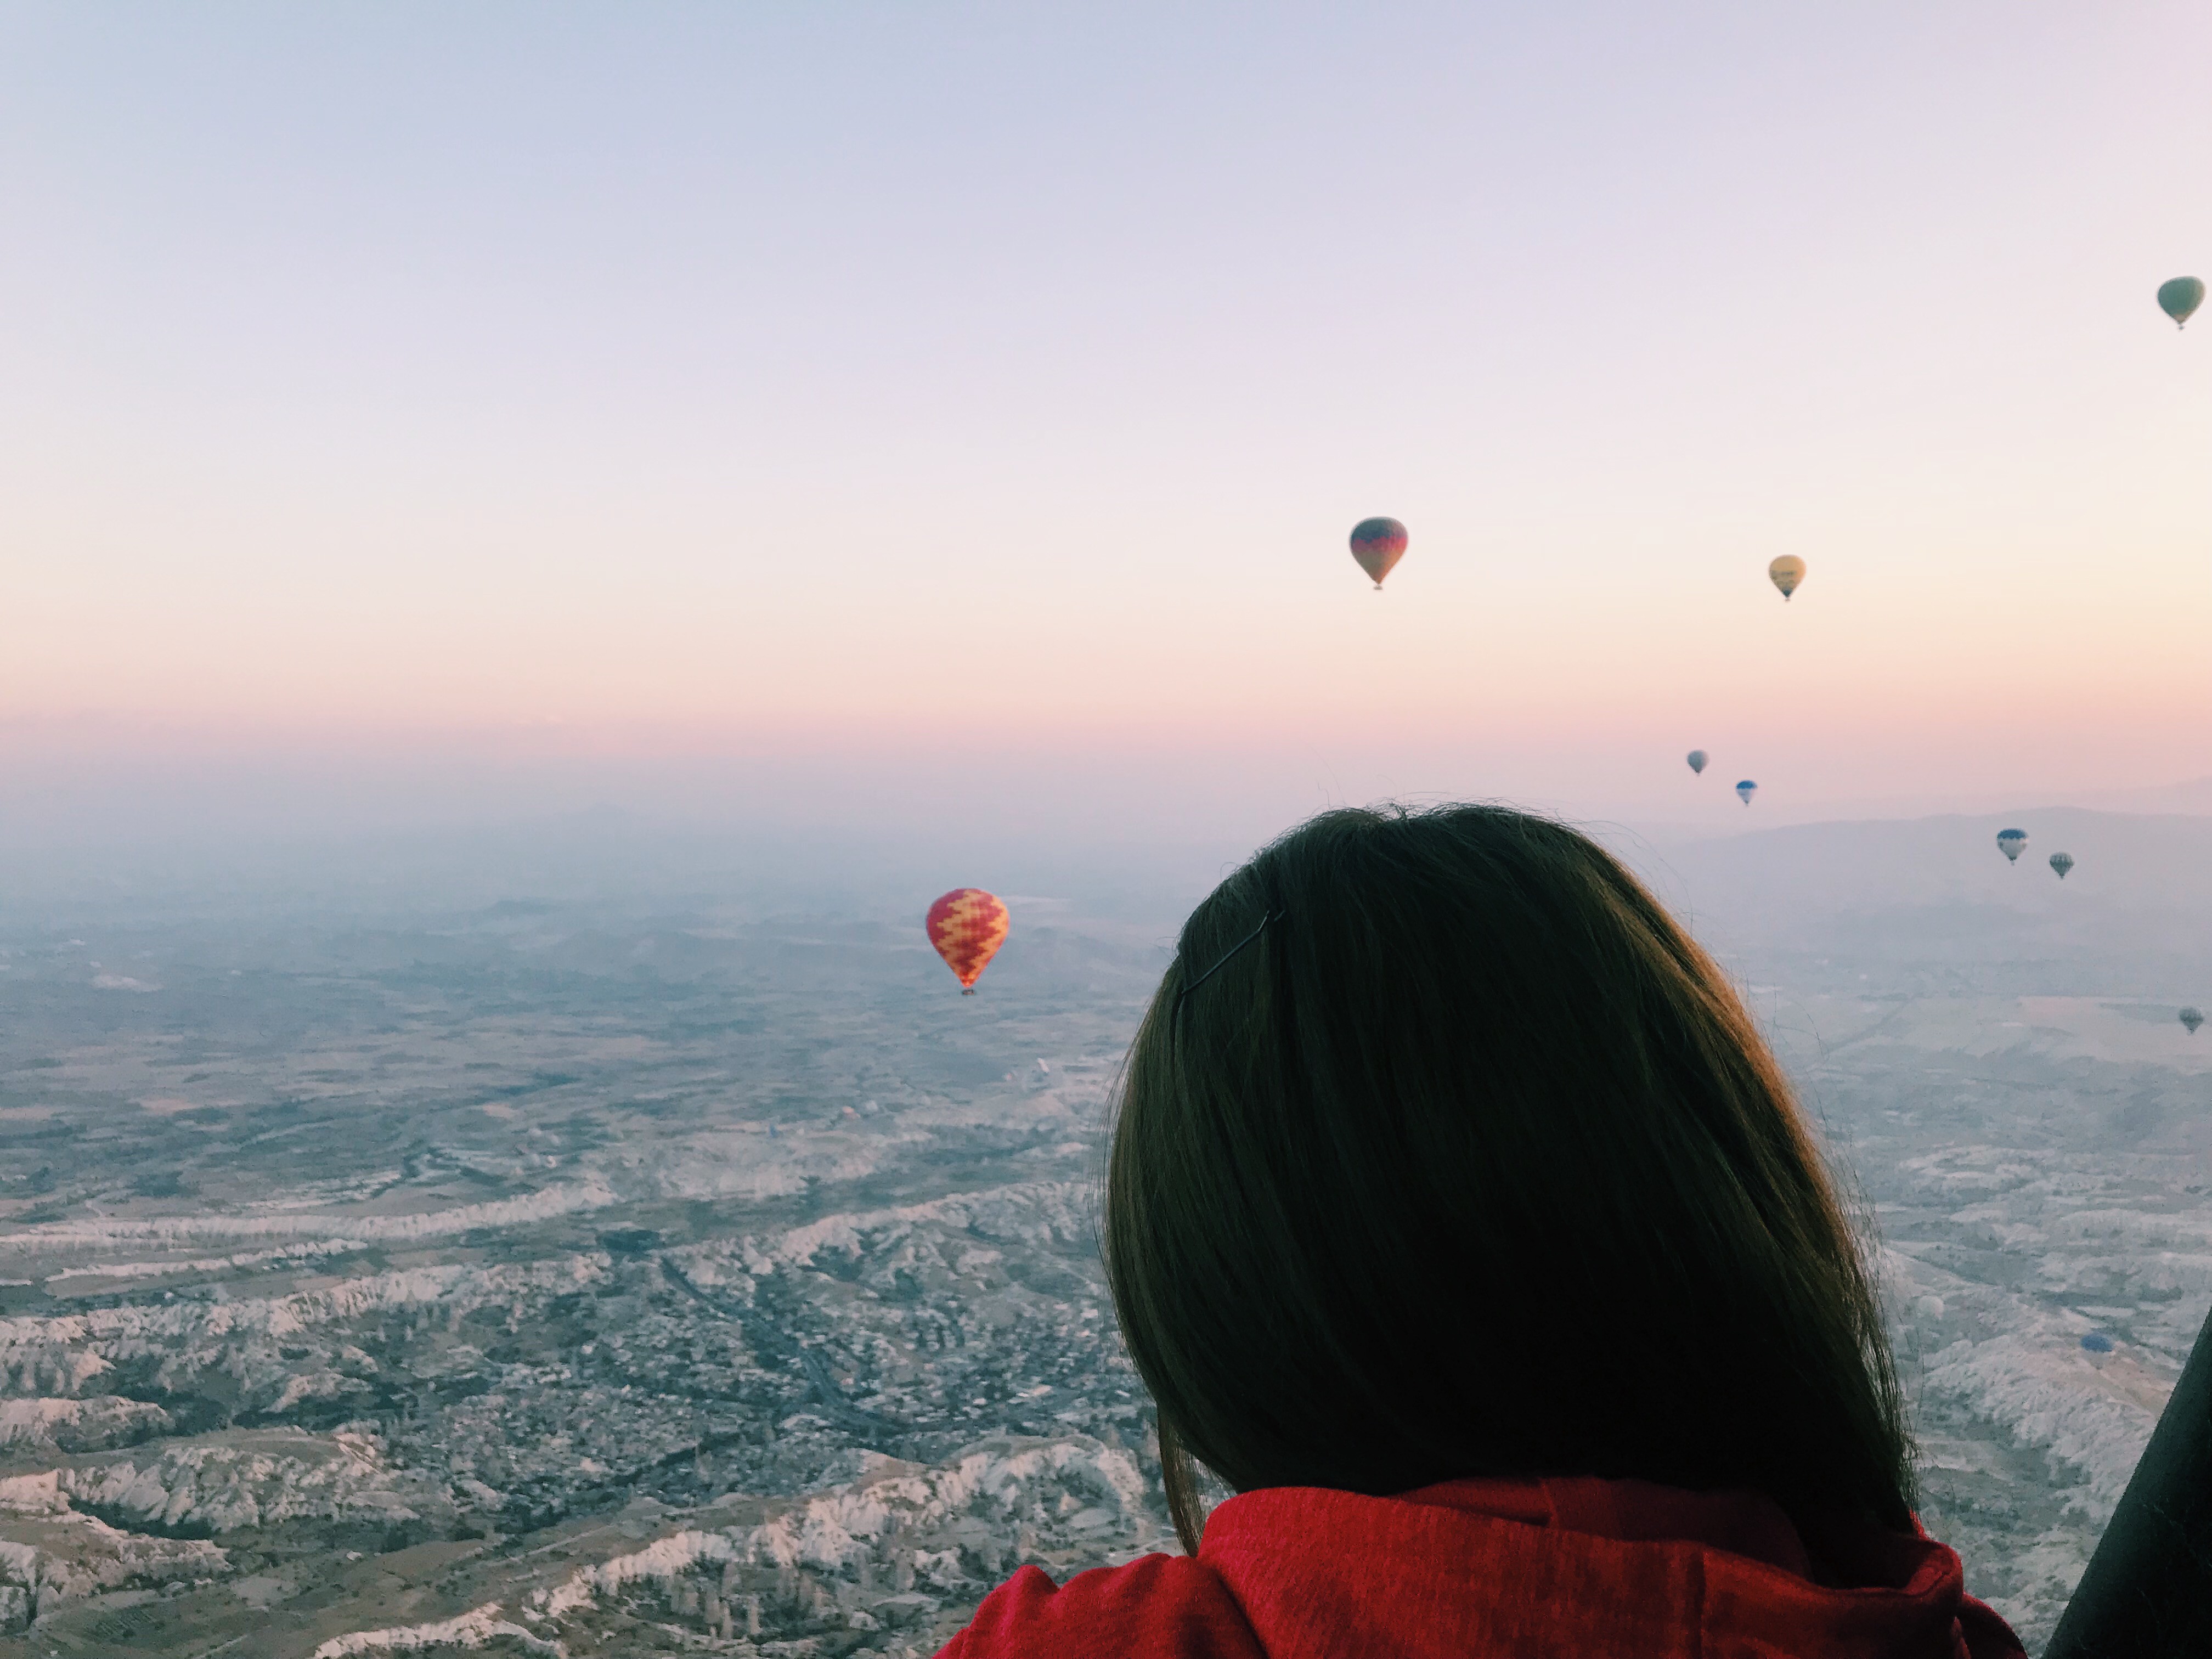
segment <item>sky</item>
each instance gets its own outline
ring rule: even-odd
[[[415,823],[611,805],[736,819],[1137,836],[1263,835],[1317,805],[1383,795],[1504,797],[1642,820],[1706,823],[2120,798],[2205,776],[2212,596],[2212,315],[2178,332],[2151,301],[2167,276],[2212,273],[2212,8],[2187,3],[1295,5],[0,4],[0,752],[18,821],[59,836],[281,823]],[[1380,513],[1409,526],[1411,551],[1377,596],[1350,561],[1351,524]],[[1787,605],[1763,573],[1784,552],[1810,566]]]

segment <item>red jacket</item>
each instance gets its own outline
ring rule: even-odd
[[[939,1659],[1310,1659],[1358,1654],[1422,1659],[2024,1659],[2020,1641],[1995,1612],[1965,1594],[1959,1557],[1928,1537],[1846,1526],[1803,1538],[1777,1504],[1753,1492],[1698,1494],[1631,1480],[1459,1480],[1388,1499],[1316,1488],[1268,1488],[1235,1497],[1212,1511],[1197,1557],[1155,1555],[1075,1576],[1064,1588],[1029,1565],[990,1595]]]

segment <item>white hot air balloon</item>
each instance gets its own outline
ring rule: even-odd
[[[1996,840],[1998,848],[2009,862],[2016,862],[2021,854],[2026,850],[2029,841],[2027,832],[2016,828],[2008,828],[1998,831]]]
[[[1747,807],[1750,803],[1759,787],[1755,781],[1747,779],[1739,781],[1735,787],[1735,792]]]
[[[1686,758],[1687,763],[1694,774],[1701,775],[1708,763],[1708,756],[1705,750],[1699,749],[1690,751]]]

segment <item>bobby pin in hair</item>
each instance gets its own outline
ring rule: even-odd
[[[1237,954],[1259,938],[1271,922],[1283,919],[1283,912],[1271,912],[1265,915],[1257,927],[1231,947],[1210,967],[1183,987],[1178,996],[1176,1006],[1178,1011],[1183,1000],[1200,984],[1217,972]]]

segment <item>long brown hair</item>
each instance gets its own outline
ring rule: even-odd
[[[1471,1475],[1603,1475],[1695,1488],[1753,1487],[1798,1514],[1838,1511],[1903,1528],[1913,1501],[1910,1443],[1875,1291],[1844,1211],[1778,1066],[1723,973],[1617,859],[1564,825],[1498,806],[1328,812],[1284,836],[1224,881],[1192,915],[1127,1058],[1110,1156],[1103,1233],[1112,1292],[1129,1352],[1154,1397],[1171,1512],[1187,1549],[1200,1530],[1190,1456],[1237,1490],[1298,1484],[1382,1495]]]

